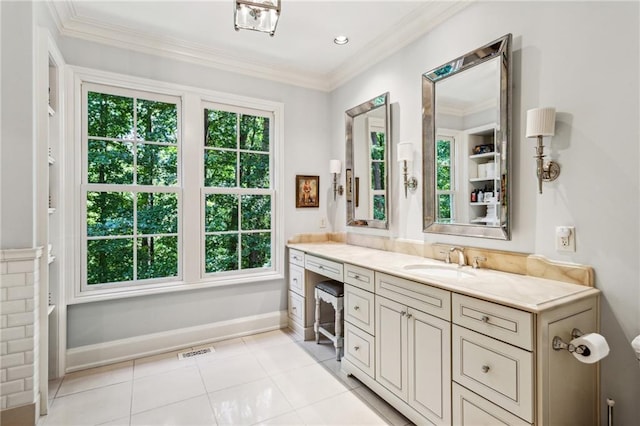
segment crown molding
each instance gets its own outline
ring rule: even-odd
[[[46,5],[48,9],[59,34],[61,34],[63,29],[63,22],[67,20],[71,13],[73,6],[68,0],[58,2],[50,1],[46,1]]]
[[[288,68],[270,66],[245,58],[235,57],[217,49],[213,49],[208,46],[171,37],[158,37],[149,35],[124,26],[109,24],[99,20],[79,15],[76,11],[71,0],[53,1],[54,19],[61,35],[163,57],[210,67],[226,71],[279,82],[324,91],[329,91],[326,77],[320,74]]]
[[[62,36],[75,38],[162,57],[209,67],[254,77],[326,92],[332,91],[381,60],[401,49],[469,5],[476,0],[461,0],[442,2],[428,2],[414,14],[398,23],[392,31],[377,38],[335,70],[327,74],[315,73],[304,70],[269,65],[243,57],[229,55],[227,52],[198,43],[189,42],[178,38],[152,36],[128,27],[108,23],[78,14],[71,0],[47,2],[57,29]]]
[[[330,78],[329,90],[333,90],[350,80],[376,63],[400,50],[447,20],[477,0],[455,0],[453,1],[445,1],[427,2],[414,14],[400,21],[392,31],[375,39],[362,49],[360,53],[355,55],[331,73]]]

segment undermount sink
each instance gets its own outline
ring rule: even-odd
[[[446,266],[422,264],[413,264],[411,265],[406,265],[403,269],[428,276],[435,277],[457,279],[471,278],[475,277],[475,273],[461,268],[457,266]]]

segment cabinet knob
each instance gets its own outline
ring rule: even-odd
[[[401,311],[400,314],[401,316],[405,316],[407,313],[405,311]]]
[[[357,351],[360,349],[359,346],[354,346],[354,350]]]
[[[354,310],[357,311],[360,309],[359,306],[355,305],[357,306],[354,306]]]
[[[409,313],[408,315],[407,313],[407,319],[410,319],[412,316],[413,315]]]
[[[354,278],[357,280],[361,279],[359,278],[361,277],[357,274],[355,274]]]
[[[297,284],[298,280],[297,278],[293,278],[293,282],[296,282]]]
[[[298,309],[294,306],[290,308],[293,310],[291,311],[295,311]]]
[[[490,319],[488,316],[484,315],[483,315],[481,319],[483,323],[489,323]]]
[[[490,371],[490,367],[487,365],[483,365],[482,368],[482,372],[484,373],[488,373]]]
[[[319,269],[323,270],[324,268],[324,266],[323,265],[319,265]]]

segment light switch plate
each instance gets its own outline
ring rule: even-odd
[[[571,226],[557,226],[556,228],[555,243],[557,251],[572,252],[576,252],[575,235],[575,227]]]

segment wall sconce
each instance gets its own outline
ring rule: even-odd
[[[280,0],[235,0],[234,26],[235,30],[246,29],[268,33],[272,36],[274,36],[281,9],[281,4]]]
[[[412,192],[417,188],[418,182],[414,176],[408,177],[408,165],[413,159],[413,144],[410,142],[402,142],[398,144],[398,156],[397,158],[399,162],[403,162],[403,174],[404,180],[403,180],[405,192],[405,198],[407,198],[409,188]]]
[[[333,174],[333,186],[334,200],[336,200],[336,194],[342,195],[344,191],[343,185],[338,185],[337,177],[341,172],[341,161],[336,159],[332,159],[334,160],[330,160],[330,173]]]
[[[542,195],[542,181],[549,182],[557,179],[560,173],[560,167],[557,163],[550,161],[544,165],[544,153],[543,136],[554,136],[555,130],[555,108],[535,108],[527,111],[526,132],[526,137],[529,138],[537,137],[536,155],[537,163],[537,172],[539,192]]]

